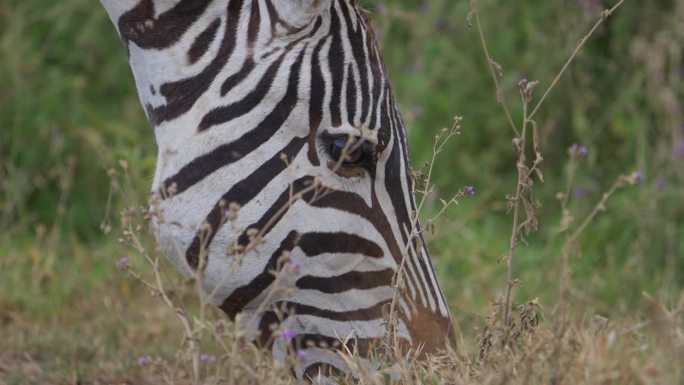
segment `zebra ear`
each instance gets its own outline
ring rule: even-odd
[[[273,3],[276,7],[280,18],[293,27],[301,27],[306,25],[312,21],[317,16],[329,8],[331,3],[334,0],[286,0],[284,1],[274,1]]]

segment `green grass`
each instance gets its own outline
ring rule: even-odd
[[[0,309],[0,382],[55,381],[136,378],[135,359],[144,354],[172,357],[181,341],[174,316],[113,266],[128,250],[117,243],[118,229],[106,235],[99,230],[111,184],[106,172],[121,159],[132,165],[129,201],[144,202],[154,170],[155,146],[151,130],[140,107],[124,51],[101,5],[90,0],[8,1],[0,6]],[[518,251],[514,274],[523,283],[514,293],[518,303],[539,297],[545,308],[553,309],[558,297],[558,271],[562,238],[557,231],[562,212],[554,196],[565,188],[568,160],[567,148],[576,141],[589,147],[589,156],[580,162],[574,187],[587,191],[583,196],[571,201],[570,209],[579,222],[619,175],[642,169],[645,182],[619,191],[581,237],[581,253],[569,261],[578,295],[570,300],[575,318],[599,315],[628,322],[638,320],[645,292],[675,309],[684,299],[684,157],[675,152],[684,135],[684,52],[681,32],[683,5],[681,1],[653,1],[645,3],[628,0],[589,41],[537,115],[544,157],[545,182],[535,185],[535,195],[544,206],[538,213],[540,227]],[[496,260],[507,251],[512,220],[506,209],[506,195],[514,192],[516,184],[515,154],[511,145],[513,135],[498,104],[476,30],[467,27],[468,1],[388,1],[385,14],[374,15],[391,79],[409,130],[412,158],[417,168],[429,158],[434,135],[457,115],[464,117],[462,134],[452,140],[435,165],[435,181],[439,195],[446,197],[465,185],[475,185],[477,195],[463,199],[439,223],[429,241],[435,264],[452,310],[468,345],[473,347],[490,307],[505,291],[505,266]],[[490,0],[479,2],[480,16],[493,58],[505,69],[501,81],[515,122],[523,118],[516,86],[520,78],[539,79],[538,98],[599,14],[590,0],[519,3]],[[114,196],[114,216],[125,206],[122,196]],[[27,357],[36,362],[41,371],[35,374]],[[366,7],[375,10],[380,1],[366,1]],[[661,178],[668,185],[661,189],[656,185]],[[434,204],[424,214],[435,212]]]

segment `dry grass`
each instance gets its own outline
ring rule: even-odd
[[[480,332],[477,346],[462,342],[457,350],[419,362],[408,357],[385,357],[367,364],[352,354],[343,354],[353,368],[351,375],[367,384],[681,384],[684,377],[684,320],[681,312],[673,312],[654,299],[646,298],[642,309],[635,309],[635,318],[642,318],[640,322],[612,321],[599,316],[576,316],[563,309],[556,309],[546,316],[538,303],[534,301],[515,307],[511,314],[511,329],[501,330],[501,306],[496,306]],[[66,335],[53,337],[68,345],[70,339],[90,337],[96,364],[85,370],[76,362],[62,361],[60,368],[41,366],[45,360],[44,353],[27,351],[20,355],[0,354],[0,383],[34,384],[49,383],[72,384],[193,384],[192,359],[187,343],[163,348],[163,340],[171,341],[183,331],[180,323],[173,321],[174,313],[156,299],[138,292],[139,299],[110,299],[110,305],[123,315],[122,319],[102,321],[107,314],[89,316],[85,314],[67,321],[83,325],[80,331],[62,329],[65,325],[52,325],[47,328]],[[213,321],[222,317],[212,312],[208,320],[194,325],[203,332],[202,350],[216,359],[201,365],[198,382],[204,384],[296,384],[289,370],[296,363],[296,359],[283,363],[274,361],[266,354],[250,345],[241,344],[236,338],[234,326]],[[115,351],[97,351],[108,343],[102,337],[108,333],[106,329],[120,331],[118,347]],[[130,346],[143,346],[154,343],[150,355],[130,356]],[[184,291],[188,299],[194,295],[193,287],[186,285]],[[2,343],[11,343],[24,338],[17,334]],[[142,357],[150,357],[143,367],[135,363]],[[680,308],[684,306],[684,296],[679,303]],[[351,377],[340,383],[352,383]]]

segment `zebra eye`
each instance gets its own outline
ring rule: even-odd
[[[364,167],[368,166],[373,156],[373,148],[370,143],[364,142],[360,142],[356,139],[349,139],[347,136],[342,138],[333,138],[330,142],[328,151],[334,162],[340,166],[345,168]]]

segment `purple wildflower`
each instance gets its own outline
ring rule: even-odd
[[[305,360],[307,356],[307,352],[304,350],[300,350],[302,349],[298,350],[297,350],[295,355],[298,362],[299,361],[303,361]]]
[[[146,366],[151,363],[152,360],[151,357],[147,356],[143,356],[143,357],[138,358],[137,363],[140,367],[142,367]]]
[[[377,5],[377,9],[378,13],[383,15],[387,13],[387,6],[383,3],[381,3]]]
[[[299,275],[300,273],[301,267],[301,263],[295,258],[291,256],[290,257],[288,261],[290,263],[295,274],[295,275]]]
[[[633,179],[635,184],[639,184],[643,182],[645,177],[642,171],[638,170],[639,171],[635,171],[633,175]]]
[[[588,191],[587,189],[581,188],[577,188],[573,190],[573,195],[576,199],[580,199],[587,195]]]
[[[116,264],[117,267],[122,270],[126,270],[129,266],[129,259],[128,257],[124,257],[120,259]]]
[[[296,338],[297,335],[295,331],[291,329],[285,329],[282,333],[282,338],[286,340],[286,341],[290,341]]]
[[[664,190],[667,186],[667,181],[663,178],[659,178],[656,183],[656,187],[660,190]]]
[[[213,326],[215,331],[218,332],[222,330],[223,328],[223,323],[220,321],[216,321]]]
[[[684,159],[684,140],[680,140],[678,143],[676,150],[676,153],[677,155],[680,159]]]
[[[465,195],[471,196],[475,195],[475,190],[473,186],[466,186],[465,189]]]
[[[581,145],[577,143],[573,143],[569,149],[568,151],[571,156],[578,157],[584,157],[588,155],[588,148],[585,146]]]
[[[216,357],[212,355],[202,354],[200,357],[200,363],[205,364],[210,364],[216,361]]]

